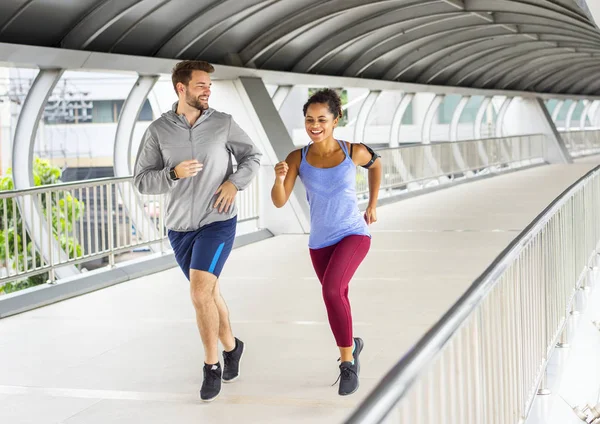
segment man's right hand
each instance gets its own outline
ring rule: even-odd
[[[276,181],[280,182],[284,181],[289,169],[288,164],[284,161],[277,163],[275,167]]]
[[[203,164],[198,162],[197,160],[188,160],[182,162],[175,167],[175,171],[179,179],[181,179],[196,176],[203,168]]]

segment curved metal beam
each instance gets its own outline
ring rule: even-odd
[[[504,62],[504,60],[516,57],[521,57],[525,52],[517,52],[513,53],[510,48],[508,48],[486,56],[483,56],[465,64],[458,70],[452,74],[447,79],[447,84],[455,86],[458,85],[466,85],[470,83],[482,73]],[[552,43],[542,42],[537,41],[532,43],[540,43],[540,48],[542,44],[545,46],[552,45]],[[526,51],[533,51],[537,49],[529,49]]]
[[[454,41],[450,39],[452,35],[449,38],[440,40],[440,42],[433,42],[425,47],[399,58],[394,67],[390,69],[384,79],[394,80],[401,77],[409,70],[417,66],[422,62],[424,67],[432,66],[430,62],[444,56],[446,49],[449,55],[460,46],[461,52],[465,45],[469,45],[480,41],[481,37],[474,37],[470,39],[464,39],[461,37]],[[566,38],[560,34],[560,32],[553,28],[546,28],[538,33],[542,36],[548,34],[555,38]],[[534,32],[525,31],[520,25],[521,36],[526,36],[529,34],[534,34]]]
[[[570,131],[571,126],[572,116],[579,103],[579,101],[573,101],[568,110],[565,122],[565,129],[566,131]]]
[[[273,3],[273,0],[246,0],[243,4],[238,2],[234,3],[226,0],[220,0],[209,5],[198,9],[195,13],[165,40],[161,42],[161,46],[157,49],[156,56],[178,58],[182,57],[187,51],[204,37],[216,29],[226,20],[232,18],[244,18],[255,13],[265,7]],[[198,28],[202,28],[199,32]],[[194,56],[198,56],[197,52]]]
[[[581,116],[579,123],[579,130],[585,130],[586,126],[586,119],[587,121],[589,111],[593,103],[593,102],[586,100],[583,101],[584,105],[584,109]]]
[[[400,133],[403,119],[406,112],[411,103],[415,97],[415,93],[405,93],[402,98],[396,110],[393,117],[390,133],[390,140],[389,147],[392,148],[399,147],[400,141]]]
[[[476,44],[465,48],[461,52],[461,57],[449,56],[437,62],[423,71],[423,73],[416,78],[416,82],[427,84],[432,83],[437,77],[454,69],[461,69],[470,62],[483,58],[493,61],[497,56],[504,57],[523,54],[525,52],[535,50],[542,47],[539,41],[524,42],[520,44],[516,43],[516,35],[511,34],[490,39],[483,40]],[[555,47],[557,44],[543,43],[549,47]]]
[[[272,97],[272,98],[275,107],[279,112],[295,86],[287,85],[283,86],[279,85],[276,90]]]
[[[575,61],[579,62],[583,60],[589,60],[588,57],[573,53],[572,55],[549,55],[544,60],[543,58],[538,60],[534,63],[526,63],[520,67],[516,66],[510,71],[511,75],[510,79],[507,78],[503,83],[503,87],[509,87],[513,88],[512,84],[516,81],[520,81],[528,78],[532,78],[532,75],[537,76],[532,79],[540,81],[538,84],[542,83],[549,73],[552,73],[547,66],[553,64],[554,66],[554,72],[555,76],[559,72],[557,68],[559,63],[570,67]],[[552,85],[548,87],[547,91],[554,92],[559,92],[553,84]],[[536,78],[538,77],[543,77],[540,79]]]
[[[427,145],[431,145],[431,129],[439,107],[445,96],[437,94],[433,97],[427,109],[426,114],[422,123],[422,129],[421,144]],[[432,172],[438,174],[442,172],[441,168],[434,157],[430,146],[424,148],[424,154]]]
[[[34,146],[39,123],[48,99],[63,73],[63,69],[41,70],[30,88],[19,115],[14,138],[12,162],[13,181],[15,190],[23,190],[34,186],[33,175]],[[46,222],[43,205],[37,196],[18,196],[17,201],[21,213],[21,217],[38,251],[43,257],[46,263],[53,265],[67,261],[68,257],[47,227],[41,223]],[[59,278],[66,278],[79,274],[79,270],[71,265],[56,268],[55,272]]]
[[[523,1],[509,0],[465,0],[466,9],[471,12],[498,13],[510,13],[518,10],[520,14],[534,16],[538,16],[561,22],[569,26],[573,26],[589,30],[592,24],[588,21],[583,23],[581,16],[576,14],[561,6],[549,1],[541,0],[537,0],[537,3],[544,3],[546,6],[541,6],[524,3]]]
[[[573,68],[577,69],[580,65],[589,62],[588,58],[584,57],[579,59],[567,59],[547,64],[538,68],[537,73],[538,75],[521,84],[518,85],[519,89],[538,91],[537,87],[544,86],[548,88],[540,91],[548,91],[554,87],[557,82],[569,75]]]
[[[422,131],[422,135],[421,140],[422,144],[431,144],[431,132],[434,120],[437,115],[438,109],[445,97],[445,95],[441,95],[437,94],[432,100],[428,108],[423,122]]]
[[[481,128],[482,122],[488,107],[491,102],[492,98],[493,97],[485,96],[477,112],[473,128],[473,135],[474,139],[478,140],[482,138],[481,133]]]
[[[124,177],[132,175],[131,163],[132,153],[131,151],[134,131],[138,116],[148,95],[158,80],[159,76],[140,76],[134,85],[127,98],[124,104],[119,117],[115,138],[113,156],[113,164],[115,177]]]
[[[458,130],[461,117],[468,103],[471,99],[471,96],[463,96],[459,102],[454,112],[449,130],[449,140],[451,141],[452,147],[453,156],[457,165],[459,169],[467,169],[467,166],[461,151],[456,141],[458,141]],[[472,172],[469,171],[465,173],[468,176],[472,175]]]
[[[495,79],[500,78],[499,84],[504,84],[508,81],[512,80],[514,72],[513,69],[519,69],[524,64],[537,61],[536,63],[542,61],[550,55],[560,58],[562,56],[570,57],[575,53],[570,49],[547,48],[549,49],[540,49],[505,61],[479,76],[473,83],[474,86],[483,87]]]
[[[595,90],[600,90],[600,78],[596,81],[591,83],[588,87],[583,94],[586,95],[595,95],[593,94],[598,92]],[[600,92],[597,93],[600,94]]]
[[[502,104],[499,111],[495,131],[495,136],[499,138],[504,136],[504,132],[503,128],[504,122],[506,115],[506,113],[514,99],[514,97],[507,97]]]
[[[324,1],[314,1],[316,8],[305,5],[300,9],[288,14],[285,18],[281,18],[276,24],[272,26],[238,53],[245,63],[255,63],[262,54],[271,50],[280,48],[282,43],[282,34],[289,34],[298,32],[298,29],[315,24],[325,18],[329,19],[356,10],[363,10],[367,13],[379,10],[379,13],[383,13],[388,9],[398,9],[397,5],[389,6],[385,4],[390,2],[378,1],[374,3],[366,3],[362,0],[347,0],[343,2],[328,0]],[[430,5],[436,1],[425,1],[424,6]]]
[[[556,127],[557,120],[561,110],[565,103],[565,101],[563,100],[559,100],[556,105],[553,111],[551,117],[554,124]]]
[[[384,39],[392,35],[407,31],[421,20],[429,20],[448,15],[448,7],[438,2],[432,2],[427,9],[408,5],[404,5],[396,10],[383,15],[376,14],[364,19],[347,23],[347,28],[320,42],[311,46],[307,49],[307,53],[299,59],[293,69],[294,72],[310,72],[321,63],[342,52],[347,56],[346,49],[365,37],[381,34]],[[372,40],[372,46],[383,41],[379,40]],[[452,14],[456,14],[455,10]]]
[[[486,166],[489,165],[489,159],[485,150],[485,148],[481,140],[481,125],[486,112],[487,108],[491,102],[492,98],[490,97],[484,97],[483,101],[478,110],[474,124],[474,139],[479,140],[477,141],[478,147],[478,152],[483,164]]]
[[[566,86],[564,89],[565,92],[572,92],[576,93],[581,91],[590,83],[594,81],[600,77],[597,72],[593,72],[586,77],[579,74],[583,71],[578,69],[574,74],[571,84],[567,85],[567,79],[563,80],[563,85],[559,86],[561,87]],[[600,62],[600,58],[598,58],[598,62],[596,65],[596,70]]]
[[[407,93],[402,96],[393,118],[391,129],[389,147],[391,148],[395,148],[399,147],[401,125],[405,113],[415,96],[415,93]],[[410,181],[413,179],[405,164],[401,154],[399,154],[397,160],[396,165],[399,173],[404,181]]]
[[[120,1],[114,0],[108,0],[102,2],[72,28],[63,38],[61,42],[61,47],[71,49],[86,49],[91,43],[116,22],[132,10],[140,6],[140,2],[136,0],[124,0]]]
[[[516,65],[498,82],[498,86],[506,88],[510,87],[513,88],[513,83],[523,80],[525,77],[530,78],[534,78],[539,74],[545,75],[545,65],[552,63],[556,66],[558,62],[568,64],[573,63],[574,60],[587,59],[587,57],[576,53],[569,54],[550,54],[545,57],[535,59],[529,62],[524,62],[520,65]],[[552,91],[558,91],[554,86],[549,89]]]
[[[26,0],[24,3],[19,6],[13,15],[9,17],[7,21],[0,28],[0,34],[1,34],[17,19],[34,3],[34,0]]]
[[[107,50],[109,53],[113,52],[122,41],[137,28],[138,28],[141,23],[148,18],[154,13],[170,2],[172,0],[155,0],[156,4],[149,7],[147,11],[141,13],[139,17],[132,22],[127,29],[122,32]]]
[[[449,129],[449,140],[452,142],[458,141],[458,134],[460,119],[468,103],[471,99],[471,96],[463,96],[459,102],[453,113],[453,115]]]
[[[358,115],[355,127],[355,132],[354,136],[355,142],[364,143],[366,130],[368,124],[368,120],[374,107],[382,92],[380,91],[371,91],[366,99],[361,106]]]
[[[148,95],[158,80],[160,76],[140,76],[130,92],[124,104],[120,114],[116,132],[113,155],[114,155],[113,162],[114,173],[116,177],[123,177],[132,175],[131,163],[133,134],[139,114]],[[130,218],[137,231],[149,239],[152,237],[148,234],[143,234],[146,229],[156,228],[156,223],[151,220],[148,215],[138,194],[129,185],[125,195],[125,186],[117,183],[117,188],[123,198],[133,198],[132,207],[136,209],[127,211]],[[155,252],[161,250],[155,246],[151,245],[150,248]],[[127,203],[123,202],[124,208],[127,208]],[[136,221],[141,217],[142,222]]]
[[[400,35],[362,55],[345,73],[346,76],[365,76],[392,80],[394,75],[390,70],[396,67],[398,58],[423,49],[429,49],[433,46],[437,46],[438,42],[446,45],[450,39],[456,42],[475,40],[482,37],[503,35],[506,30],[502,28],[476,23],[468,25],[459,25],[456,20],[465,18],[460,17],[446,20],[425,26],[417,30],[409,32],[404,37]]]

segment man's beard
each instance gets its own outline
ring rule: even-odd
[[[203,104],[200,100],[199,98],[191,96],[188,94],[186,94],[186,103],[190,106],[199,110],[202,112],[208,109],[208,104]]]

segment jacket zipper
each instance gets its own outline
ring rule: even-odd
[[[190,208],[190,216],[191,214],[190,221],[191,227],[196,228],[194,227],[198,224],[194,222],[194,203],[195,195],[196,195],[195,190],[196,186],[192,180],[191,187],[192,185],[192,200]],[[190,126],[189,133],[189,137],[191,152],[192,159],[194,159],[195,158],[194,153],[192,132],[193,128],[191,127]]]

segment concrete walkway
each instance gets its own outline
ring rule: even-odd
[[[594,166],[587,164],[545,166],[462,185],[379,208],[379,222],[373,226],[373,248],[350,286],[356,334],[366,340],[362,358],[361,387],[356,394],[342,399],[331,385],[337,378],[337,350],[329,329],[317,279],[312,269],[306,247],[307,235],[282,236],[234,250],[222,276],[221,287],[232,314],[232,324],[237,335],[248,344],[240,380],[224,387],[220,398],[211,404],[202,404],[197,396],[202,374],[202,350],[185,279],[177,268],[0,321],[0,423],[126,424],[137,423],[336,423],[342,421],[391,367],[456,300],[518,233],[555,197]]]

